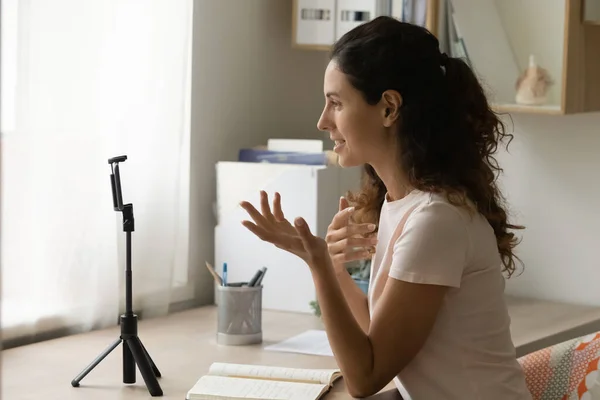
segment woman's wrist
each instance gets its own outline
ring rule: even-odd
[[[317,280],[322,281],[338,282],[338,276],[335,268],[332,263],[327,263],[323,265],[314,266],[310,268],[313,279],[316,283]]]
[[[348,274],[345,264],[337,264],[339,265],[334,265],[333,268],[336,278],[338,278],[343,277],[343,276]]]
[[[347,270],[344,263],[335,262],[331,256],[331,254],[329,258],[330,260],[330,264],[336,278],[342,276],[345,272],[346,274]]]

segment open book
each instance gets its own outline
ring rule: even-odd
[[[336,369],[303,369],[224,363],[212,363],[207,375],[201,377],[198,382],[187,392],[186,400],[211,400],[234,399],[273,400],[277,399],[312,400],[317,400],[330,390],[336,380],[341,377],[341,372]]]

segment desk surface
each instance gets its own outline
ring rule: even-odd
[[[311,368],[336,368],[333,358],[264,351],[262,347],[282,340],[309,329],[321,329],[322,325],[315,316],[268,311],[263,312],[263,344],[252,346],[218,346],[215,341],[216,321],[215,307],[203,307],[139,323],[139,336],[163,375],[159,381],[165,395],[161,398],[183,400],[186,393],[200,377],[206,373],[210,364],[214,361]],[[119,327],[72,336],[2,351],[2,399],[18,400],[23,399],[84,399],[88,400],[151,399],[138,370],[136,384],[128,385],[122,383],[121,348],[116,349],[83,379],[79,388],[71,388],[70,381],[119,335]],[[521,354],[582,334],[600,330],[600,312],[598,307],[585,307],[523,299],[508,298],[512,321],[512,334],[517,350]],[[327,399],[350,399],[343,382],[339,380]],[[394,388],[392,383],[386,389]]]
[[[263,312],[263,344],[251,346],[221,346],[216,344],[216,307],[203,307],[163,317],[140,322],[138,328],[140,338],[163,376],[158,379],[164,393],[163,399],[183,400],[187,392],[202,375],[206,374],[211,363],[216,361],[225,362],[312,368],[337,368],[333,358],[264,351],[261,348],[307,330],[321,327],[320,321],[312,316],[278,312]],[[114,400],[151,399],[142,378],[137,370],[137,382],[131,386],[122,383],[121,347],[117,348],[81,381],[81,387],[71,388],[70,381],[120,334],[117,327],[10,349],[2,352],[2,399],[19,400],[59,399]],[[337,382],[327,399],[342,399],[351,398],[346,394],[343,379]]]

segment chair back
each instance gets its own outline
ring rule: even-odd
[[[600,400],[600,373],[599,369],[600,347],[600,332],[567,341],[534,352],[521,357],[519,361],[524,371],[527,385],[531,393],[533,400]]]

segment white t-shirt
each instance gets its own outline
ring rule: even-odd
[[[523,372],[517,361],[509,328],[510,320],[504,298],[505,278],[501,271],[501,262],[492,228],[482,215],[450,204],[442,194],[434,194],[415,190],[400,200],[389,202],[385,200],[381,211],[376,252],[372,261],[369,303],[371,316],[388,277],[414,283],[444,285],[450,287],[433,328],[422,349],[394,380],[404,400],[530,400],[531,396],[526,386]],[[382,265],[390,240],[395,240],[389,264]],[[404,223],[403,229],[396,232],[400,223]]]

